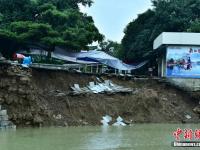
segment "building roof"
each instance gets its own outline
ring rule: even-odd
[[[153,48],[156,49],[157,49],[164,45],[189,45],[200,46],[200,33],[194,33],[178,32],[164,32],[158,36],[154,41]]]

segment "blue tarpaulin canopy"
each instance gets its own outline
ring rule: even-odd
[[[129,65],[124,63],[120,60],[119,59],[112,56],[102,51],[94,50],[86,52],[81,52],[77,53],[71,52],[67,52],[64,50],[60,48],[56,48],[54,52],[51,54],[53,58],[55,58],[63,60],[70,62],[78,63],[83,64],[92,64],[99,63],[104,64],[115,69],[122,70],[134,70],[139,68],[145,65],[148,61],[145,61],[137,65]],[[40,54],[42,53],[38,50],[32,50],[28,53],[31,54]],[[25,52],[20,51],[23,53]]]
[[[83,53],[77,53],[77,56],[76,56],[78,60],[91,61],[96,61],[111,67],[116,69],[123,70],[134,70],[139,68],[143,66],[148,62],[146,61],[141,63],[137,65],[129,65],[124,63],[120,60],[119,59],[109,55],[106,53],[102,51],[92,50],[94,51],[91,51]]]

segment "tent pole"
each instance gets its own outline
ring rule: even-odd
[[[100,75],[102,73],[101,70],[102,72],[102,67],[100,63],[99,67],[99,71]]]
[[[93,73],[93,65],[91,65],[91,73]]]
[[[99,67],[97,63],[96,73],[98,74],[98,69],[99,71],[98,67]]]
[[[85,66],[85,73],[87,73],[87,63]]]

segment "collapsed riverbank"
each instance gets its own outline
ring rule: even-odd
[[[81,74],[71,73],[63,71],[55,71],[36,69],[27,69],[11,65],[1,65],[0,74],[0,104],[8,110],[9,118],[11,120],[18,126],[50,126],[55,125],[57,126],[100,125],[100,121],[103,115],[107,114],[115,118],[119,116],[123,117],[127,123],[195,123],[199,122],[199,115],[192,110],[198,105],[198,93],[186,93],[167,84],[158,82],[158,80],[149,79],[141,80],[130,80],[128,81],[109,77],[101,77],[104,79],[109,79],[119,85],[132,88],[136,91],[134,94],[114,94],[110,95],[104,94],[86,94],[77,96],[73,96],[69,94],[71,90],[69,87],[76,83],[80,84],[80,86],[84,86],[92,81],[96,81],[96,76]],[[188,119],[188,114],[192,118]]]

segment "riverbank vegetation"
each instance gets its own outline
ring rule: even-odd
[[[0,0],[0,52],[6,57],[10,57],[12,53],[22,48],[28,48],[32,46],[36,46],[44,49],[50,52],[54,50],[57,45],[64,48],[67,50],[75,50],[88,49],[87,45],[92,43],[94,41],[100,41],[103,39],[103,35],[99,33],[98,29],[95,26],[92,17],[87,15],[80,12],[78,4],[81,4],[87,6],[91,6],[92,2],[91,0]]]

